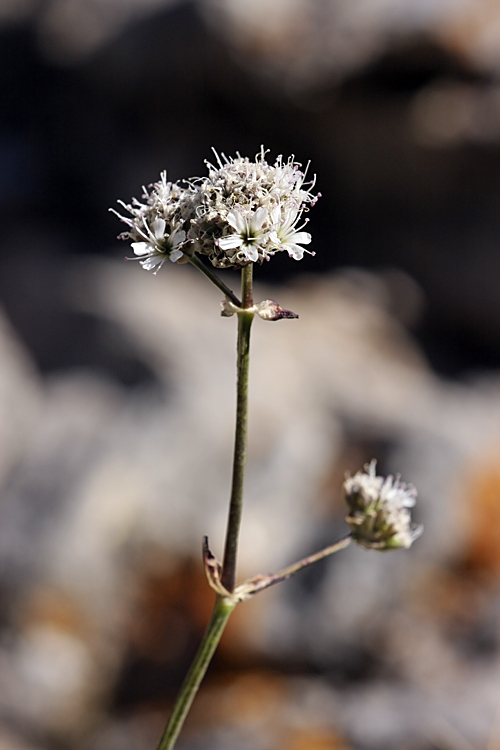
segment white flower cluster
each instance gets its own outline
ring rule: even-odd
[[[412,486],[401,482],[399,478],[376,476],[376,461],[374,460],[365,467],[365,472],[358,472],[344,481],[344,496],[349,511],[346,519],[354,539],[362,546],[373,549],[384,550],[402,548],[409,548],[412,544],[423,532],[423,526],[412,524],[410,510],[415,504],[417,490]]]
[[[285,251],[296,260],[302,259],[305,251],[313,254],[302,246],[311,243],[311,234],[302,231],[307,219],[300,225],[303,213],[320,197],[311,195],[315,180],[305,184],[305,175],[291,156],[285,163],[280,155],[272,166],[265,159],[266,153],[262,147],[254,162],[238,155],[235,159],[217,156],[217,167],[207,162],[209,173],[206,178],[193,178],[181,184],[167,182],[166,172],[162,172],[160,181],[150,187],[150,192],[143,188],[143,203],[134,198],[131,204],[120,203],[132,216],[124,216],[114,211],[130,228],[119,237],[130,240],[135,254],[145,269],[157,271],[166,260],[185,262],[195,253],[208,256],[213,265],[220,268],[244,266],[251,262],[264,262],[277,252]]]
[[[131,245],[142,266],[147,270],[154,270],[155,274],[167,259],[174,262],[183,260],[187,249],[186,244],[187,238],[185,226],[195,209],[195,198],[193,191],[182,188],[178,185],[167,182],[167,175],[165,171],[160,174],[160,181],[151,186],[151,194],[143,187],[143,203],[134,198],[131,204],[126,204],[122,201],[118,201],[131,215],[131,217],[123,216],[113,209],[110,209],[130,228],[122,234],[118,238],[132,241]]]

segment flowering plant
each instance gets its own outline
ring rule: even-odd
[[[305,183],[306,175],[292,156],[285,162],[281,156],[271,165],[266,160],[266,153],[263,147],[253,162],[245,157],[228,158],[215,153],[217,165],[208,164],[208,176],[177,183],[167,182],[166,172],[162,172],[159,181],[143,191],[143,201],[133,199],[130,205],[119,201],[129,215],[116,214],[129,227],[120,237],[131,242],[134,253],[143,268],[157,273],[167,260],[195,265],[224,295],[221,314],[225,317],[238,315],[237,396],[235,442],[232,483],[223,562],[218,561],[204,538],[203,556],[207,581],[216,593],[215,607],[198,652],[182,686],[157,750],[170,750],[174,745],[229,618],[236,605],[268,587],[293,575],[303,568],[348,546],[353,540],[366,548],[384,550],[410,547],[423,528],[411,524],[410,509],[415,504],[416,490],[397,479],[375,476],[375,460],[362,472],[345,479],[344,493],[348,511],[346,521],[351,531],[346,537],[274,574],[256,576],[236,585],[236,570],[239,530],[242,510],[247,438],[248,380],[251,324],[255,315],[266,321],[299,317],[271,300],[253,303],[253,265],[268,260],[278,252],[286,251],[292,259],[301,260],[312,240],[311,235],[302,229],[309,219],[302,217],[316,202],[320,194],[312,195],[315,179]],[[199,257],[206,256],[214,268],[241,268],[241,301]]]

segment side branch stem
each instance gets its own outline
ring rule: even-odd
[[[181,688],[166,728],[158,746],[158,750],[171,750],[174,746],[194,699],[222,635],[230,615],[234,609],[235,603],[229,601],[223,597],[218,596],[216,602],[211,619],[206,629],[199,649]]]
[[[230,299],[232,303],[241,308],[241,303],[236,296],[208,266],[205,266],[198,256],[192,255],[189,262],[199,270],[220,290]]]
[[[302,569],[347,547],[352,542],[352,535],[350,534],[331,545],[313,554],[306,557],[276,573],[261,577],[256,586],[256,593],[270,586],[289,578]]]
[[[250,333],[254,313],[240,312],[238,316],[237,373],[237,401],[235,439],[232,484],[221,581],[226,590],[232,593],[235,586],[238,541],[242,510],[244,478],[247,452],[248,402],[248,389]],[[252,277],[253,265],[249,263],[242,271],[242,308],[248,308],[253,305],[252,286]]]

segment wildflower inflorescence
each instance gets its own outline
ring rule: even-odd
[[[420,525],[412,524],[410,510],[415,504],[417,491],[412,485],[408,485],[390,476],[386,478],[376,475],[376,461],[374,460],[365,467],[365,472],[358,472],[352,477],[348,477],[344,483],[344,495],[348,510],[346,521],[356,542],[365,547],[373,549],[384,550],[410,547],[415,539],[421,535],[424,528]]]
[[[302,246],[310,244],[312,236],[303,229],[308,219],[302,220],[303,213],[318,200],[319,195],[313,196],[314,179],[307,183],[298,163],[291,156],[285,163],[280,155],[272,165],[266,161],[266,153],[263,147],[253,162],[239,155],[234,159],[215,153],[217,162],[215,166],[207,162],[209,176],[176,183],[167,182],[166,172],[162,172],[160,180],[148,189],[143,188],[143,202],[133,199],[131,204],[120,203],[131,216],[124,216],[114,211],[129,228],[119,237],[130,241],[135,254],[145,269],[157,271],[167,259],[176,262],[186,262],[195,253],[207,256],[213,265],[219,268],[246,266],[249,262],[263,262],[278,252],[285,251],[296,260],[303,259],[304,252],[313,253]]]

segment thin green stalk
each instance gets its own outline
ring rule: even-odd
[[[253,313],[238,312],[237,407],[232,487],[225,548],[223,571],[221,580],[227,591],[233,592],[235,583],[237,549],[242,507],[244,472],[246,460],[249,354],[250,334]],[[219,642],[230,615],[237,603],[225,597],[217,596],[213,613],[196,656],[180,691],[157,750],[172,750],[200,685]],[[252,293],[252,263],[242,269],[242,294],[243,306],[247,308],[253,306]],[[241,304],[229,289],[197,259],[190,261],[204,273],[240,308]]]
[[[204,676],[219,642],[230,615],[236,604],[218,595],[211,619],[204,634],[201,644],[189,671],[185,679],[163,735],[158,746],[158,750],[171,750],[174,746]]]
[[[241,303],[232,291],[218,277],[210,268],[204,265],[197,255],[193,255],[189,262],[199,270],[220,290],[230,299],[232,303],[241,308]]]
[[[300,570],[308,566],[349,546],[352,540],[352,534],[349,535],[319,551],[304,558],[274,574],[260,577],[261,579],[257,585],[257,592],[277,583],[285,580],[289,578]]]
[[[236,421],[232,485],[221,581],[226,590],[232,593],[235,585],[238,541],[242,511],[244,478],[246,462],[247,446],[248,411],[248,385],[250,342],[250,332],[254,313],[238,313],[237,378],[237,398]],[[250,264],[242,269],[242,304],[245,309],[253,306],[252,289],[252,274],[253,266]]]

